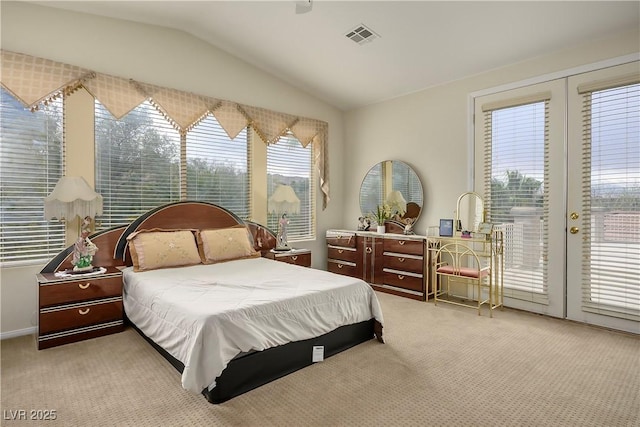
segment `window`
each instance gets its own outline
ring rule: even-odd
[[[149,102],[145,102],[118,121],[100,103],[95,101],[96,191],[102,195],[104,200],[103,215],[98,218],[99,228],[103,229],[129,223],[143,213],[164,204],[180,200],[180,178],[179,174],[180,156],[180,138],[178,133]]]
[[[485,171],[485,192],[489,208],[487,220],[493,223],[504,233],[505,255],[505,265],[504,280],[505,288],[535,294],[542,298],[546,298],[547,292],[547,230],[547,205],[545,189],[547,179],[547,100],[485,111]]]
[[[32,112],[25,108],[7,91],[0,89],[0,176],[0,221],[1,225],[0,240],[0,262],[39,260],[50,258],[65,248],[65,227],[63,223],[46,221],[44,217],[44,198],[52,191],[63,172],[63,161],[62,100],[56,100],[36,112]]]
[[[294,241],[315,238],[315,200],[313,162],[313,150],[311,142],[305,149],[295,137],[289,135],[281,138],[278,143],[269,145],[267,149],[267,192],[268,196],[272,195],[277,185],[282,184],[291,186],[300,200],[300,214],[289,214],[288,241]],[[274,232],[278,230],[278,215],[269,213],[267,225]]]
[[[249,148],[246,128],[235,139],[231,140],[215,118],[210,115],[187,133],[186,140],[187,174],[187,199],[214,203],[231,211],[245,220],[250,217],[250,201]]]
[[[602,90],[584,91],[582,115],[582,183],[584,190],[582,194],[583,229],[582,252],[591,256],[582,256],[582,304],[585,311],[636,320],[640,318],[640,201],[640,83]]]

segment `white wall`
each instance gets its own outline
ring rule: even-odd
[[[437,225],[440,218],[453,218],[457,197],[463,192],[470,190],[469,165],[471,154],[468,136],[469,128],[468,101],[471,93],[608,59],[640,52],[640,36],[637,30],[616,35],[604,40],[594,41],[575,47],[483,74],[348,112],[345,116],[345,159],[349,165],[344,175],[344,225],[354,227],[360,214],[358,198],[360,184],[370,167],[379,162],[387,159],[404,161],[413,167],[422,181],[425,194],[425,205],[415,229],[418,234],[425,234],[428,226]]]
[[[312,249],[313,267],[322,268],[326,265],[326,248],[323,237],[327,228],[342,227],[343,136],[343,115],[341,111],[240,60],[210,45],[183,32],[119,20],[103,18],[20,2],[4,2],[0,3],[1,33],[1,45],[3,49],[33,55],[87,68],[99,72],[251,105],[329,122],[329,148],[332,188],[331,201],[327,209],[322,211],[321,191],[317,191],[317,239],[295,245]],[[0,268],[1,331],[6,338],[7,332],[20,331],[35,326],[37,303],[37,289],[35,275],[43,266]]]

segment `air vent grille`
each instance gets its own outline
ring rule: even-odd
[[[345,34],[346,37],[361,45],[372,41],[380,37],[379,35],[369,28],[364,25],[365,24],[361,24],[357,26],[357,27]]]

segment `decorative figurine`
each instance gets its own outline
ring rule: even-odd
[[[357,230],[360,231],[364,231],[366,227],[365,219],[366,218],[362,216],[358,218],[358,225]]]
[[[407,218],[403,221],[405,222],[404,231],[403,230],[404,235],[412,235],[414,234],[413,229],[413,218]]]
[[[89,239],[88,235],[90,234],[91,226],[91,218],[87,216],[84,219],[81,226],[81,232],[79,237],[74,246],[72,261],[74,266],[73,271],[78,272],[90,271],[93,270],[92,260],[98,249],[96,245]]]
[[[277,244],[275,249],[279,251],[286,251],[291,250],[288,244],[287,232],[287,228],[289,224],[289,220],[287,214],[283,213],[279,221],[279,228],[277,236]]]

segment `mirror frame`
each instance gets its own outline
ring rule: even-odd
[[[480,194],[474,191],[470,191],[461,194],[457,200],[455,214],[455,226],[457,231],[467,230],[473,232],[478,232],[478,227],[480,223],[484,223],[486,219],[486,212],[484,204],[484,200]],[[462,218],[461,212],[466,212],[466,218]]]
[[[363,203],[363,197],[367,196],[371,193],[363,193],[363,188],[369,176],[373,173],[380,175],[381,187],[375,197],[380,197],[382,201],[386,200],[387,194],[396,189],[393,184],[393,164],[400,164],[405,166],[410,174],[410,178],[419,188],[420,201],[411,199],[410,195],[403,194],[403,196],[408,203],[413,202],[419,206],[419,212],[414,216],[413,225],[417,222],[422,212],[424,205],[424,188],[418,175],[412,167],[406,162],[398,160],[385,160],[376,164],[369,169],[365,175],[361,183],[359,193],[359,204],[361,215],[366,216],[372,212],[365,210],[366,203]],[[383,180],[387,182],[382,183]],[[376,169],[379,168],[380,172]]]

